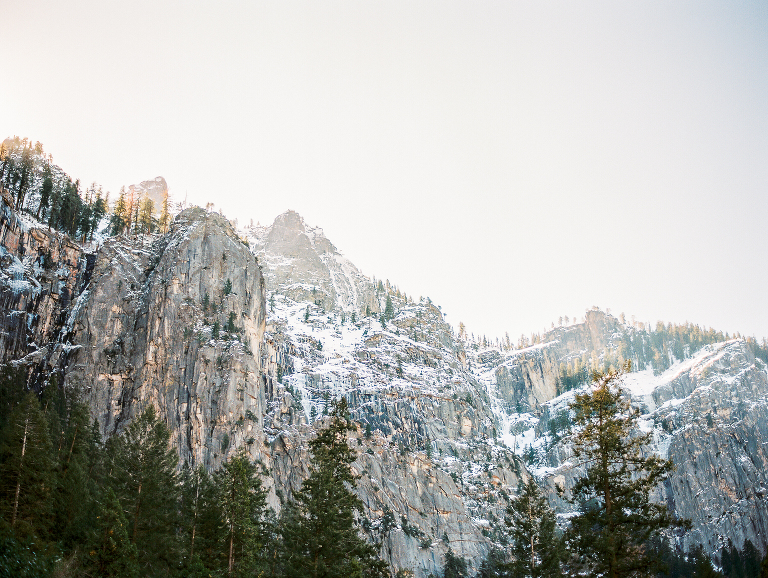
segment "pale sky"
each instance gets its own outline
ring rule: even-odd
[[[290,208],[318,227],[366,274],[389,279],[411,295],[432,297],[454,325],[463,320],[469,331],[490,336],[539,332],[562,315],[581,317],[593,304],[644,321],[694,322],[732,332],[768,337],[768,3],[763,1],[523,2],[377,1],[323,2],[141,2],[0,0],[0,41],[3,69],[0,87],[0,138],[17,135],[39,141],[69,175],[117,193],[119,187],[163,175],[176,198],[203,205],[211,201],[232,219],[265,223]]]

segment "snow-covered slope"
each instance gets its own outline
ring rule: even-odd
[[[273,439],[296,438],[296,429],[321,418],[330,398],[345,395],[360,426],[362,445],[382,462],[402,460],[451,476],[441,491],[456,494],[456,527],[465,514],[475,542],[488,544],[503,516],[503,506],[527,468],[552,488],[555,482],[568,486],[579,473],[571,465],[567,437],[570,427],[569,405],[579,388],[587,387],[589,370],[619,365],[630,358],[640,370],[627,375],[625,386],[645,414],[640,427],[655,434],[653,451],[678,461],[678,472],[660,493],[680,516],[694,518],[695,530],[681,541],[684,546],[701,543],[714,547],[722,535],[735,536],[738,545],[748,538],[762,545],[765,526],[757,512],[766,502],[757,494],[747,499],[747,483],[765,484],[761,477],[733,478],[746,492],[710,511],[706,520],[693,515],[695,496],[685,480],[703,452],[713,464],[762,463],[762,449],[734,459],[710,455],[710,448],[697,446],[702,437],[730,435],[765,404],[765,367],[752,355],[745,339],[714,341],[719,334],[687,326],[682,329],[662,326],[655,332],[645,325],[625,323],[599,310],[589,310],[582,321],[555,328],[525,347],[484,347],[477,341],[458,337],[429,299],[414,303],[393,286],[374,284],[346,260],[317,228],[309,227],[296,213],[287,212],[268,227],[252,227],[248,232],[250,243],[263,265],[269,297],[268,335],[275,372],[281,374],[283,399],[274,403],[270,433]],[[379,481],[363,476],[359,490],[374,523],[387,508],[406,516],[413,512],[419,480],[391,472],[397,482],[389,496]],[[394,542],[408,554],[393,555],[393,561],[409,560],[426,574],[431,553],[413,549],[418,541],[404,535]],[[415,519],[414,523],[435,540],[440,537],[440,522]],[[755,395],[748,408],[738,401],[745,383]],[[715,391],[729,399],[711,409],[706,405]],[[394,318],[380,323],[387,299],[393,303]],[[552,494],[553,502],[565,516],[569,506]],[[462,554],[475,558],[480,551],[467,548]],[[725,410],[724,405],[734,404],[745,411]],[[735,531],[737,524],[753,530]],[[712,477],[713,488],[722,484]]]

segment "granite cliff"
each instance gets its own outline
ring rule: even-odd
[[[317,229],[290,210],[269,226],[236,231],[224,216],[193,207],[179,214],[166,235],[106,238],[102,244],[84,246],[4,207],[0,221],[1,361],[26,365],[31,387],[55,384],[82,389],[105,437],[117,432],[149,403],[170,426],[181,461],[214,468],[240,447],[263,464],[271,505],[278,511],[307,474],[307,445],[333,398],[346,396],[358,429],[349,436],[360,455],[353,466],[360,477],[357,492],[365,506],[363,528],[394,567],[413,570],[418,577],[438,574],[449,546],[475,569],[493,544],[500,544],[504,512],[520,481],[533,473],[552,490],[556,481],[568,487],[578,473],[569,463],[567,403],[586,367],[608,367],[630,358],[638,370],[625,378],[635,404],[644,408],[643,428],[654,433],[654,451],[675,460],[677,471],[658,495],[677,515],[693,519],[693,531],[676,539],[684,549],[701,542],[712,551],[729,537],[738,545],[748,538],[764,550],[768,533],[765,445],[768,441],[768,368],[745,339],[711,339],[706,343],[661,343],[649,327],[624,322],[598,310],[589,310],[582,321],[555,328],[522,347],[487,347],[457,334],[429,298],[416,300],[391,283],[367,278]],[[569,506],[552,492],[551,501],[566,520]],[[665,359],[649,355],[652,345],[665,351]]]

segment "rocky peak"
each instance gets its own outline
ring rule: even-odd
[[[379,311],[378,302],[374,303],[371,283],[327,238],[321,228],[308,225],[297,212],[290,210],[278,216],[270,226],[250,226],[244,232],[255,254],[265,265],[265,275],[269,291],[283,294],[297,301],[304,301],[322,306],[326,310],[335,310],[351,312],[364,310]]]
[[[127,192],[135,198],[139,198],[145,195],[154,202],[155,207],[159,207],[162,202],[164,197],[168,194],[168,186],[166,181],[161,175],[153,179],[140,182],[142,183],[130,185]]]
[[[306,231],[305,223],[303,217],[297,212],[293,210],[288,210],[276,217],[271,228],[274,232],[280,231],[283,229],[302,233]]]

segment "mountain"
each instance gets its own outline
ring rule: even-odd
[[[147,198],[151,200],[156,211],[160,208],[169,191],[167,183],[161,175],[153,179],[144,181],[138,184],[130,185],[127,191],[127,197],[136,199]]]
[[[364,529],[394,568],[412,569],[417,577],[439,574],[449,547],[476,569],[494,543],[503,547],[504,513],[520,482],[534,473],[548,490],[563,523],[571,507],[554,492],[555,482],[568,490],[578,473],[570,464],[568,400],[587,383],[589,371],[632,361],[636,370],[624,379],[634,403],[643,410],[642,428],[653,433],[655,452],[674,460],[678,469],[657,495],[677,515],[693,519],[693,531],[674,538],[682,549],[703,543],[711,553],[730,538],[739,547],[747,539],[766,549],[766,464],[768,380],[767,350],[750,340],[692,326],[630,324],[596,309],[525,344],[491,347],[457,334],[430,298],[415,300],[393,284],[364,276],[323,234],[291,210],[277,217],[272,225],[236,230],[223,216],[193,207],[178,215],[167,234],[109,238],[89,251],[58,233],[35,226],[4,206],[0,221],[0,361],[25,365],[32,386],[82,387],[104,437],[118,432],[147,405],[153,405],[169,426],[182,462],[214,468],[240,447],[263,466],[270,504],[278,511],[307,474],[308,444],[333,398],[346,396],[357,428],[349,438],[360,454],[353,466],[359,477],[357,492],[365,507]]]

